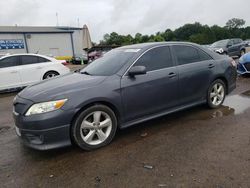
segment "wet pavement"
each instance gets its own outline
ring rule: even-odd
[[[54,150],[40,152],[27,148],[21,144],[15,134],[11,111],[12,111],[11,103],[16,93],[6,94],[1,94],[0,99],[0,187],[116,187],[214,187],[218,188],[229,187],[250,187],[250,78],[240,78],[237,82],[237,89],[227,97],[221,109],[211,110],[204,106],[200,106],[150,121],[118,132],[113,142],[108,146],[95,151],[89,152],[82,151],[75,146]]]

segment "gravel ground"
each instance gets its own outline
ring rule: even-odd
[[[204,106],[200,106],[150,121],[118,132],[114,141],[108,146],[92,152],[84,152],[74,146],[55,150],[40,152],[27,148],[21,144],[15,134],[11,103],[16,93],[2,94],[0,98],[0,187],[97,187],[214,187],[218,188],[229,187],[250,187],[250,97],[250,78],[240,78],[237,82],[237,88],[226,100],[223,107],[216,110],[209,110]]]

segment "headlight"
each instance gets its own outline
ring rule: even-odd
[[[219,49],[215,51],[221,54],[224,52],[223,48],[219,48],[221,49]]]
[[[30,107],[26,113],[25,116],[29,116],[31,115],[44,113],[60,109],[65,103],[68,100],[66,99],[61,99],[63,100],[52,101],[40,103],[35,104]]]

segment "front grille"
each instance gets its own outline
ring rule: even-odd
[[[248,72],[249,70],[250,72],[250,63],[245,63],[244,65]]]

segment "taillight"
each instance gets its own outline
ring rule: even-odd
[[[63,65],[66,66],[69,64],[66,60],[65,62],[62,62]]]

